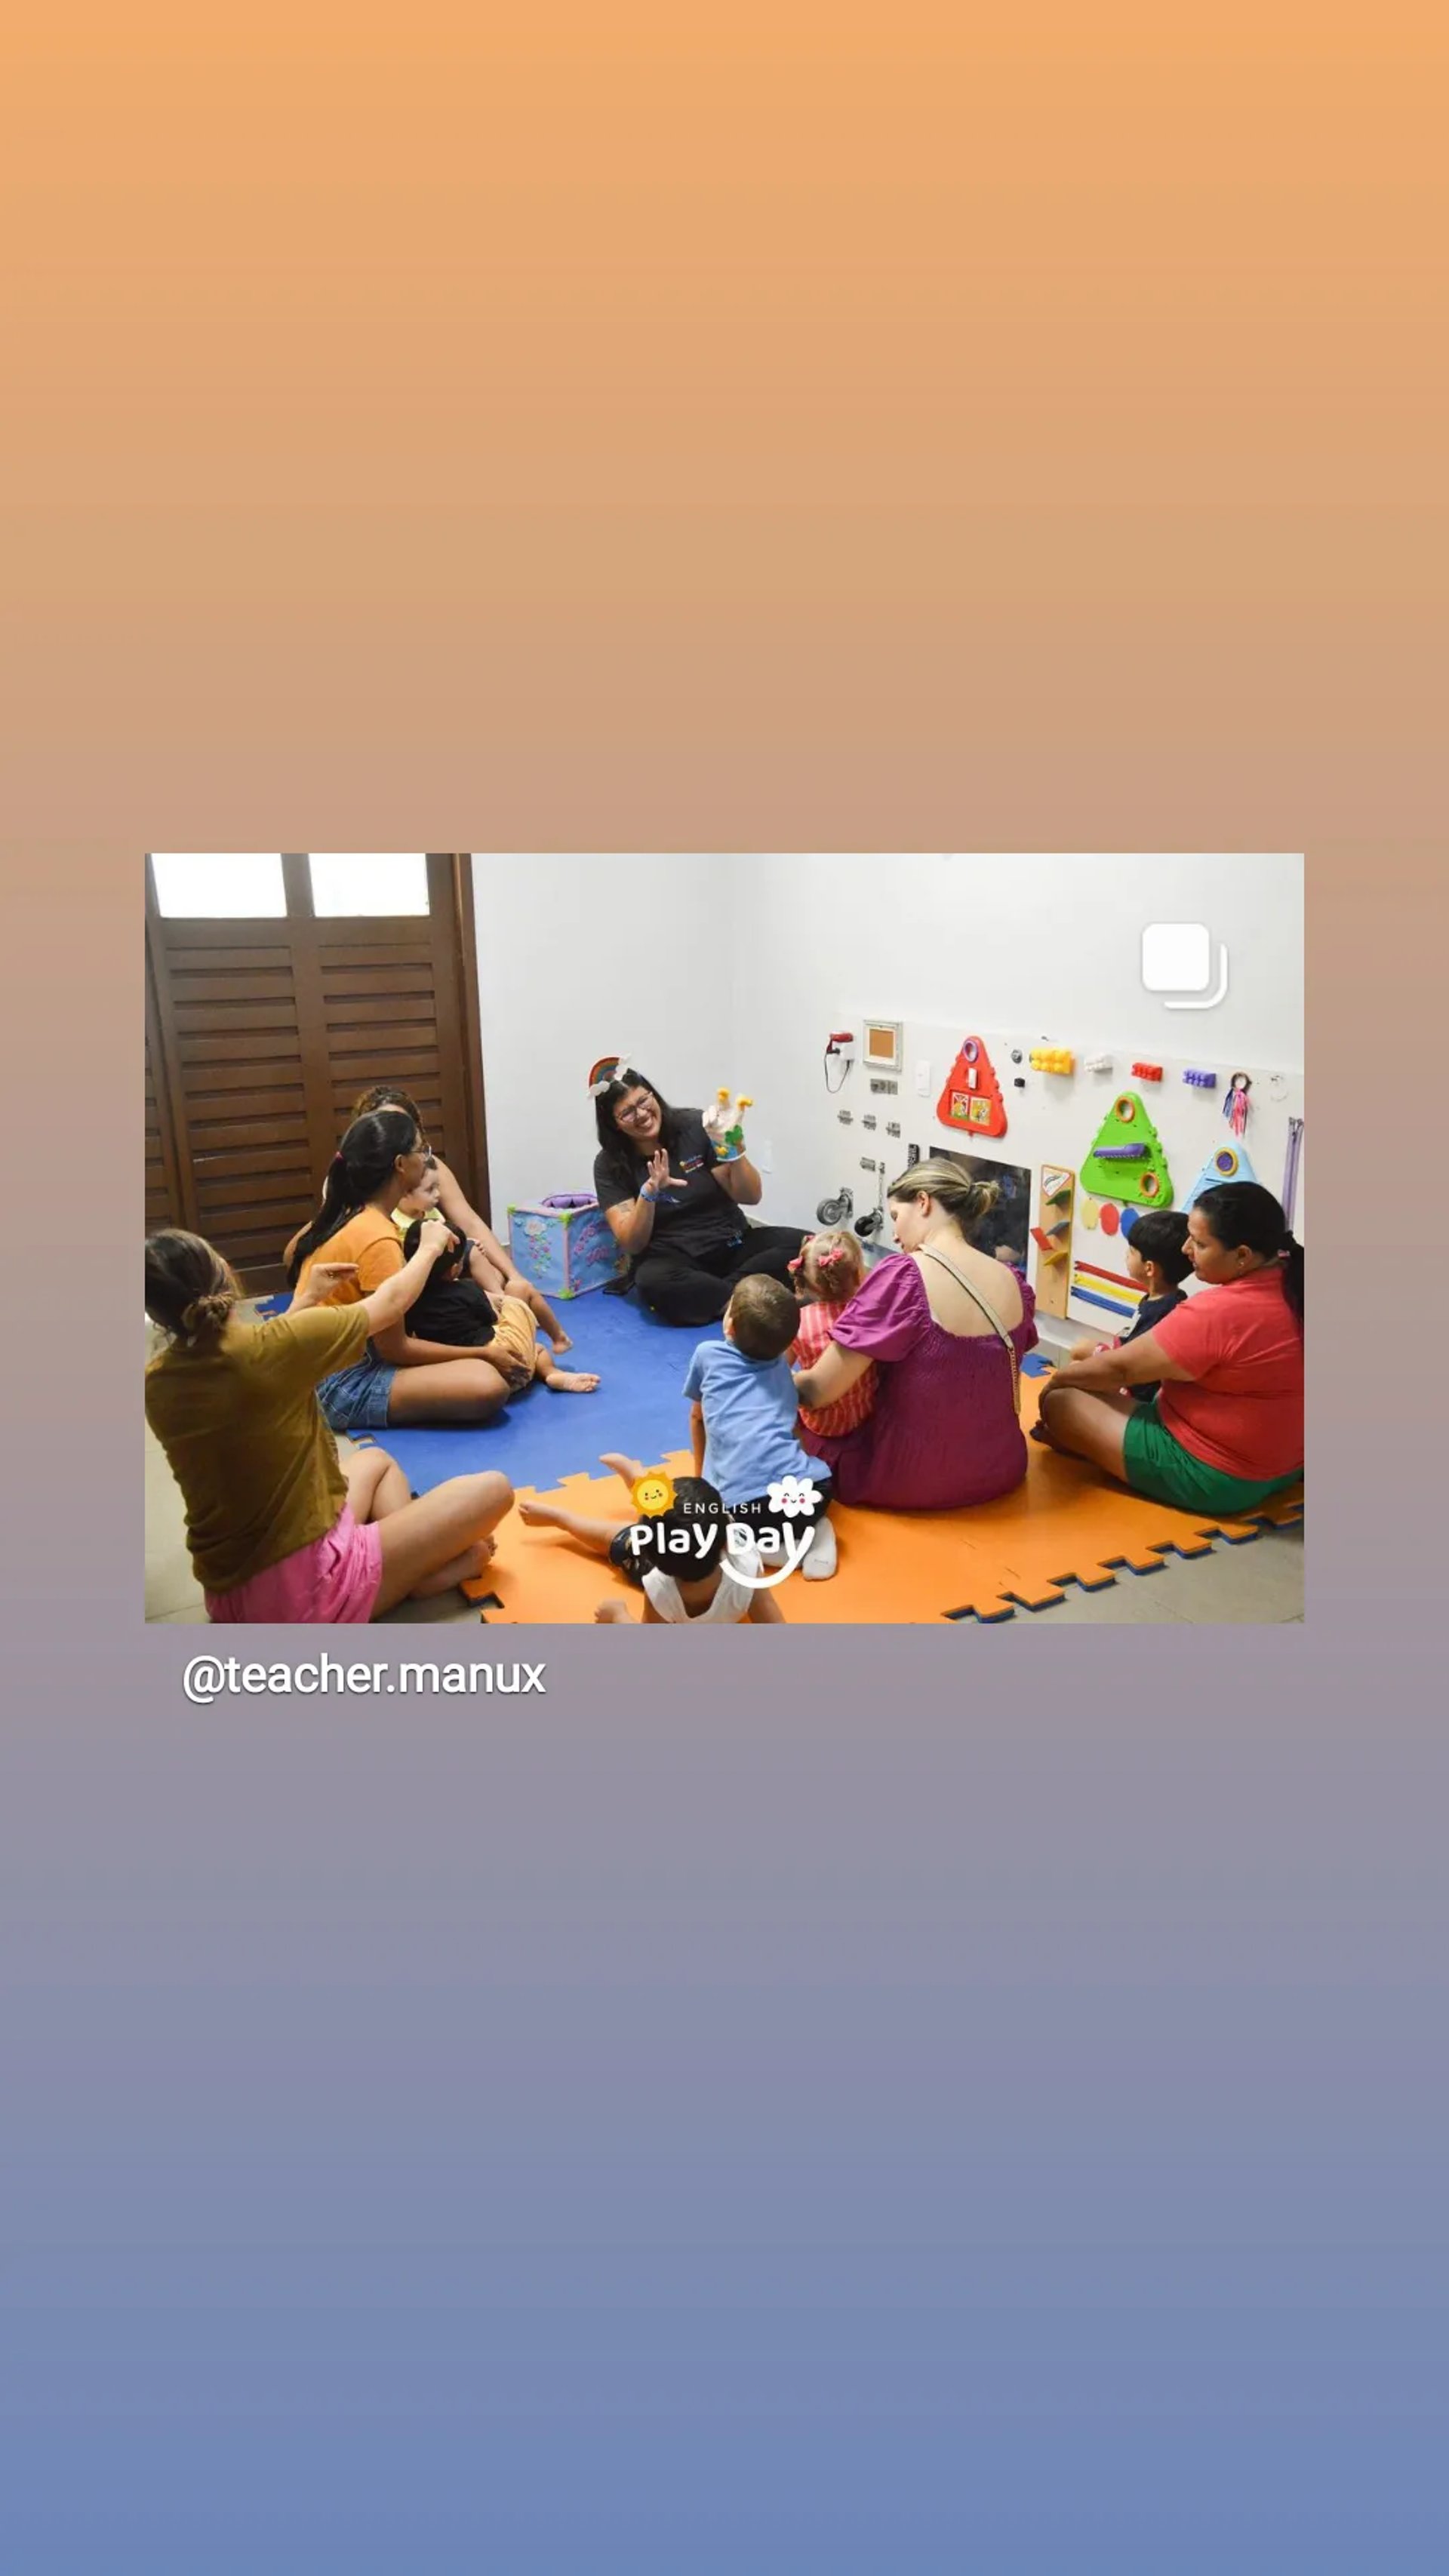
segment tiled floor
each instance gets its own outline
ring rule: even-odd
[[[1266,1529],[1251,1543],[1232,1546],[1216,1541],[1211,1555],[1193,1559],[1166,1557],[1159,1572],[1139,1577],[1124,1569],[1109,1588],[1091,1593],[1071,1584],[1061,1604],[1036,1612],[1019,1612],[1018,1620],[1027,1624],[1153,1624],[1172,1621],[1199,1624],[1279,1624],[1304,1619],[1304,1533],[1302,1524],[1285,1529]]]

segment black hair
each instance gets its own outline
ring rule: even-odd
[[[408,1112],[395,1108],[362,1116],[349,1127],[327,1173],[320,1211],[296,1241],[287,1274],[289,1285],[295,1287],[305,1261],[343,1228],[387,1183],[400,1157],[416,1150],[420,1138],[417,1123]]]
[[[1170,1286],[1176,1287],[1191,1274],[1193,1265],[1186,1248],[1188,1237],[1188,1216],[1186,1212],[1172,1209],[1150,1209],[1138,1215],[1128,1237],[1131,1247],[1143,1260],[1155,1263]]]
[[[433,1277],[457,1277],[471,1248],[468,1239],[449,1230],[451,1234],[451,1251],[439,1257],[434,1267]],[[403,1247],[406,1260],[411,1261],[420,1249],[425,1222],[430,1228],[440,1221],[434,1218],[413,1220],[403,1238]]]
[[[783,1356],[797,1339],[801,1325],[801,1308],[792,1291],[770,1275],[757,1272],[740,1281],[732,1294],[729,1310],[735,1346],[753,1360],[772,1361]]]
[[[679,1131],[679,1116],[655,1085],[635,1068],[621,1066],[616,1076],[595,1099],[596,1125],[601,1152],[611,1173],[622,1182],[632,1182],[645,1156],[617,1126],[615,1114],[619,1105],[631,1091],[642,1088],[650,1092],[661,1112],[661,1132],[658,1145],[650,1148],[651,1153],[663,1149],[672,1156]]]
[[[701,1478],[686,1477],[675,1480],[673,1503],[665,1514],[642,1516],[623,1534],[622,1567],[637,1580],[650,1569],[669,1572],[677,1582],[698,1583],[714,1573],[726,1558],[728,1522],[722,1498],[715,1487]],[[681,1532],[687,1537],[689,1552],[670,1553],[671,1541]],[[646,1530],[651,1534],[646,1546],[641,1535]]]
[[[1304,1318],[1304,1253],[1288,1226],[1283,1207],[1270,1191],[1256,1182],[1228,1182],[1212,1187],[1198,1197],[1194,1206],[1205,1218],[1216,1241],[1227,1251],[1245,1247],[1267,1261],[1279,1260],[1282,1264],[1285,1296],[1302,1329]]]
[[[151,1235],[145,1243],[145,1308],[149,1318],[174,1339],[191,1345],[219,1338],[242,1293],[240,1283],[222,1256],[205,1239],[184,1230],[168,1228]]]

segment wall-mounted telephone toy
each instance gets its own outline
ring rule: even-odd
[[[829,1036],[824,1054],[826,1088],[832,1095],[842,1090],[853,1068],[856,1055],[856,1039],[853,1032],[834,1032]],[[837,1078],[832,1079],[832,1066],[837,1069]]]

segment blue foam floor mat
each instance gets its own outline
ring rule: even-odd
[[[576,1346],[563,1365],[599,1374],[603,1383],[594,1396],[562,1395],[537,1384],[510,1404],[502,1418],[490,1426],[411,1429],[388,1427],[371,1435],[397,1459],[415,1492],[428,1492],[452,1476],[491,1467],[503,1471],[515,1485],[549,1490],[565,1476],[597,1471],[596,1463],[603,1452],[623,1451],[649,1463],[689,1445],[689,1406],[681,1393],[691,1354],[700,1341],[721,1339],[720,1326],[678,1329],[662,1324],[632,1301],[593,1294],[556,1305],[560,1320]]]
[[[453,1476],[489,1466],[501,1469],[515,1485],[549,1490],[565,1476],[591,1472],[603,1452],[622,1451],[649,1463],[689,1445],[689,1408],[680,1391],[695,1344],[721,1338],[720,1326],[678,1329],[662,1324],[631,1300],[595,1294],[559,1303],[556,1311],[576,1345],[566,1364],[598,1373],[604,1382],[593,1397],[564,1396],[537,1385],[511,1404],[500,1421],[484,1427],[388,1428],[371,1435],[395,1456],[415,1492],[429,1491]],[[1046,1374],[1048,1364],[1033,1352],[1023,1364],[1028,1375]],[[280,1296],[261,1305],[262,1313],[282,1312],[289,1301]]]

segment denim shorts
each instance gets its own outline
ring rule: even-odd
[[[391,1391],[397,1368],[375,1358],[370,1344],[362,1359],[322,1381],[317,1388],[318,1400],[325,1418],[335,1433],[380,1429],[387,1426]]]

